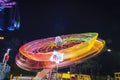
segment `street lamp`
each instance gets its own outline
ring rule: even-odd
[[[107,49],[108,53],[109,52],[113,51],[111,49]]]
[[[0,35],[0,40],[3,40],[4,38],[5,37],[1,37]]]

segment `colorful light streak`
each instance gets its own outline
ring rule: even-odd
[[[57,45],[54,43],[55,39],[55,37],[52,37],[44,39],[35,40],[28,43],[20,47],[19,52],[16,56],[16,64],[23,69],[31,71],[38,71],[45,68],[55,68],[56,66],[56,62],[54,62],[50,61],[50,57],[52,56],[54,50],[58,50],[57,51],[64,54],[63,59],[64,60],[57,65],[60,67],[64,67],[77,63],[83,62],[83,61],[96,55],[101,51],[105,44],[104,40],[97,39],[98,37],[98,33],[83,33],[79,34],[72,34],[59,36],[62,38],[62,43],[61,45]]]
[[[16,5],[16,2],[14,2],[10,0],[0,0],[0,8],[10,8],[14,5]]]
[[[18,30],[20,27],[20,17],[18,7],[16,2],[11,0],[0,0],[0,31],[5,31],[6,30],[11,31]],[[6,17],[4,16],[7,15]]]

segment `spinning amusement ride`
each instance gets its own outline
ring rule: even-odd
[[[70,65],[80,63],[98,54],[103,48],[105,44],[105,41],[103,40],[98,38],[98,33],[83,33],[79,34],[73,34],[63,35],[55,37],[46,38],[44,39],[40,39],[29,42],[25,44],[19,48],[19,52],[16,56],[16,64],[21,68],[25,70],[32,71],[38,71],[36,72],[42,71],[35,77],[38,78],[38,77],[42,78],[44,73],[44,75],[51,71],[52,69],[56,68],[56,65],[59,68],[63,68]]]

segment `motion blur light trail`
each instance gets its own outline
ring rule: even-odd
[[[20,17],[17,3],[15,1],[9,0],[0,0],[0,31],[5,31],[6,30],[11,31],[18,30],[20,27]]]
[[[59,52],[64,54],[63,59],[63,61],[58,64],[58,67],[65,67],[77,63],[75,64],[80,63],[87,59],[88,59],[98,54],[103,48],[105,44],[105,41],[100,39],[98,39],[98,33],[83,33],[79,34],[75,34],[61,35],[62,42],[61,44],[57,44],[54,42],[56,37],[52,37],[48,38],[35,40],[27,43],[22,46],[19,48],[19,52],[16,56],[16,64],[21,68],[30,71],[37,71],[37,72],[41,70],[42,69],[51,69],[56,67],[56,63],[51,61],[50,58],[51,57],[54,50],[58,51]]]
[[[0,0],[0,7],[1,9],[6,8],[12,8],[13,5],[16,5],[16,2],[9,0]]]

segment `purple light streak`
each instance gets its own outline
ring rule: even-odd
[[[11,0],[0,0],[0,8],[10,8],[14,5],[16,5],[16,2],[12,2]]]

